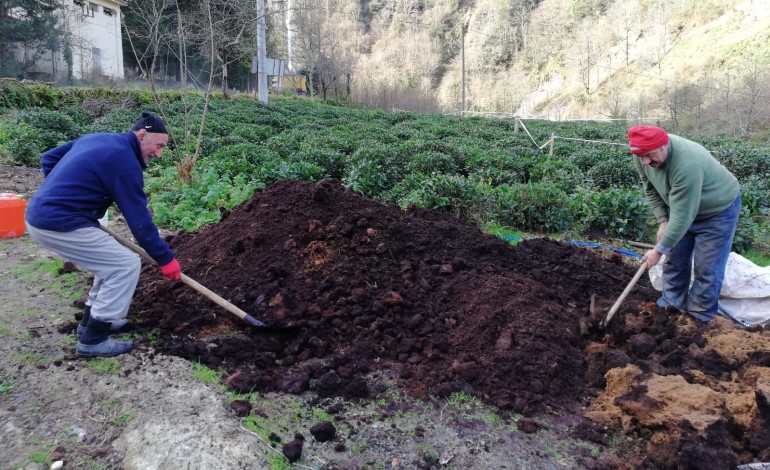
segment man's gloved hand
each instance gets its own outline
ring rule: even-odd
[[[172,261],[165,265],[161,266],[161,271],[164,276],[172,280],[177,281],[181,279],[181,267],[176,259],[172,259]]]

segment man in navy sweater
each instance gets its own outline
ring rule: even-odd
[[[140,273],[140,258],[99,228],[99,221],[113,203],[117,204],[136,240],[161,267],[162,274],[172,280],[180,280],[181,269],[171,250],[161,237],[148,209],[144,186],[143,171],[151,159],[161,156],[168,142],[168,132],[162,120],[153,113],[145,111],[132,130],[124,134],[89,134],[45,152],[41,157],[45,180],[31,200],[26,213],[27,230],[31,237],[45,247],[70,260],[93,274],[94,282],[88,296],[83,318],[78,330],[77,354],[82,357],[115,356],[133,349],[133,343],[116,341],[109,337],[110,331],[117,331],[123,326]]]

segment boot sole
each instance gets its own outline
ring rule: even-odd
[[[133,346],[125,350],[101,353],[93,352],[83,352],[76,350],[76,355],[80,358],[106,357],[112,357],[127,353],[133,350],[135,346]]]

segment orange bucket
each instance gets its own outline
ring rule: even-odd
[[[25,215],[26,201],[15,194],[11,193],[0,193],[0,238],[12,238],[24,236],[25,231]]]

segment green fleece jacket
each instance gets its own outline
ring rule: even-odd
[[[643,183],[648,201],[658,222],[669,221],[656,248],[662,253],[668,253],[682,238],[694,221],[702,220],[718,214],[730,206],[740,193],[739,181],[709,153],[703,146],[678,136],[669,134],[669,146],[668,155],[663,165],[657,168],[643,165],[640,158],[634,155],[634,160]]]

